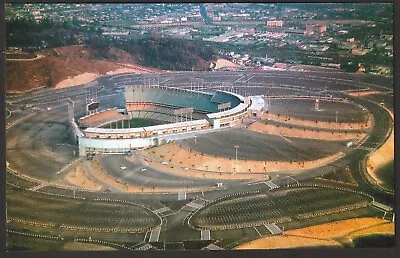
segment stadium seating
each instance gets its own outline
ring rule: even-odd
[[[216,92],[212,98],[211,101],[218,104],[230,102],[231,103],[231,107],[235,107],[235,106],[239,105],[240,101],[239,99],[228,94],[223,92]]]
[[[204,113],[217,112],[217,106],[218,102],[212,102],[211,99],[213,96],[208,94],[202,93],[196,93],[180,89],[169,88],[155,87],[132,87],[127,90],[125,94],[126,102],[143,102],[163,104],[181,108],[189,107],[193,107],[196,111]]]
[[[115,120],[120,120],[124,118],[125,118],[125,116],[121,114],[115,109],[110,109],[112,110],[107,110],[97,113],[94,115],[89,116],[81,118],[79,122],[87,126],[97,126],[108,121]]]

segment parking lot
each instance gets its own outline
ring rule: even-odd
[[[230,184],[223,181],[223,187],[208,192],[184,193],[185,200],[177,200],[183,193],[158,194],[126,193],[103,187],[100,192],[75,191],[76,199],[72,190],[59,188],[47,181],[58,184],[61,177],[56,173],[77,158],[72,154],[76,147],[69,145],[67,134],[67,107],[65,101],[60,101],[58,97],[70,97],[75,103],[75,118],[85,115],[84,88],[56,90],[50,96],[47,89],[26,95],[26,101],[22,95],[10,98],[14,101],[22,100],[6,107],[13,111],[6,122],[11,123],[26,115],[31,116],[7,130],[7,160],[15,171],[44,180],[37,182],[23,179],[7,172],[7,218],[18,219],[8,223],[9,228],[18,231],[25,230],[30,234],[40,234],[57,237],[58,233],[70,242],[77,237],[84,239],[94,238],[133,246],[149,240],[150,230],[160,224],[160,218],[150,210],[166,209],[159,214],[165,219],[159,235],[159,241],[180,243],[184,240],[201,240],[200,231],[192,229],[184,223],[189,212],[196,212],[190,221],[197,226],[216,228],[210,231],[211,240],[219,240],[219,246],[229,249],[241,242],[251,240],[271,233],[262,223],[277,223],[277,227],[296,228],[348,218],[371,216],[383,216],[382,212],[369,206],[358,206],[370,200],[357,194],[328,189],[291,189],[285,192],[283,188],[272,190],[265,184],[249,185],[238,182]],[[237,92],[249,94],[305,94],[306,91],[275,88],[268,89],[268,85],[288,84],[318,89],[320,94],[326,88],[334,94],[347,89],[371,89],[388,91],[392,89],[391,81],[379,77],[342,74],[336,78],[324,73],[279,72],[227,73],[189,73],[161,75],[160,79],[167,85],[188,88],[193,77],[203,79],[202,89],[229,89],[228,84],[234,85]],[[274,160],[314,159],[346,148],[343,142],[313,141],[253,133],[243,128],[197,137],[197,144],[192,140],[179,141],[182,145],[197,151],[235,159],[234,145],[238,145],[238,159]],[[221,181],[179,176],[148,168],[142,172],[143,164],[123,163],[124,157],[114,155],[100,158],[102,167],[117,179],[146,187],[167,187],[179,189],[183,187],[214,186]],[[338,110],[338,121],[358,122],[363,120],[360,110],[348,104],[320,102],[321,111],[315,111],[313,101],[271,100],[271,112],[307,119],[332,120]],[[100,78],[99,82],[104,87],[98,95],[102,108],[123,107],[123,94],[114,88],[126,84],[143,84],[142,75],[123,75],[119,79]],[[377,190],[371,190],[369,185],[361,179],[358,161],[367,153],[363,151],[358,154],[347,157],[336,163],[343,167],[350,161],[353,174],[361,190],[385,200],[392,200]],[[378,128],[366,142],[366,146],[375,147],[385,134],[388,126],[387,116],[380,110],[374,112]],[[222,196],[233,194],[255,188],[262,192],[245,197],[232,196],[218,200]],[[199,197],[206,199],[205,206],[199,210],[186,204]],[[33,104],[41,109],[16,112],[20,104]],[[104,197],[133,202],[139,204],[92,201]],[[328,172],[336,167],[313,170],[315,175]],[[181,248],[182,244],[171,243],[167,248]],[[300,180],[310,177],[305,174],[295,178]],[[37,191],[25,191],[36,186],[40,186]],[[172,215],[183,207],[182,213]],[[222,82],[229,82],[225,86],[221,88]],[[376,109],[371,103],[367,108]],[[158,75],[149,75],[156,79]]]
[[[176,142],[183,146],[192,150],[206,154],[235,159],[236,153],[234,146],[239,146],[238,151],[238,160],[292,161],[298,160],[300,161],[313,160],[333,154],[345,148],[344,142],[337,141],[311,140],[307,139],[287,138],[275,135],[268,135],[251,131],[243,128],[240,128],[197,136],[196,142],[192,139],[181,140]]]
[[[196,213],[190,222],[194,227],[216,229],[239,228],[253,226],[258,226],[271,223],[283,224],[303,218],[302,214],[314,213],[318,215],[318,211],[322,211],[320,216],[327,214],[340,213],[340,207],[349,207],[353,206],[356,210],[359,204],[371,202],[371,199],[367,197],[331,189],[322,190],[314,188],[310,188],[290,190],[280,188],[275,191],[241,197],[227,197],[209,204]]]

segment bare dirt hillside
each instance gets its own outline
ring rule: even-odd
[[[150,73],[162,71],[152,68],[148,68],[137,65],[131,55],[123,50],[110,48],[106,54],[102,53],[102,57],[94,51],[84,46],[68,46],[42,51],[35,54],[41,58],[21,59],[6,59],[6,93],[21,93],[33,89],[41,87],[53,87],[61,83],[63,87],[73,86],[75,84],[80,84],[79,78],[84,74],[93,74],[92,79],[102,75],[126,72]],[[72,80],[74,77],[79,79]],[[85,83],[85,80],[80,83]]]

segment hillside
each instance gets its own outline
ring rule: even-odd
[[[6,93],[21,93],[35,88],[44,87],[66,87],[87,82],[99,76],[112,73],[135,72],[139,73],[156,72],[160,72],[160,70],[150,68],[146,68],[136,64],[132,56],[128,53],[120,49],[110,48],[106,50],[105,58],[99,58],[97,53],[90,48],[83,46],[69,46],[36,52],[36,58],[28,59],[18,59],[18,54],[10,54],[6,60]],[[86,74],[91,76],[82,76]]]
[[[193,70],[198,71],[203,71],[208,69],[211,63],[215,58],[216,53],[212,48],[207,46],[203,43],[190,40],[171,38],[150,37],[145,39],[135,40],[131,41],[125,50],[133,55],[140,65],[155,67],[159,69],[187,71]]]

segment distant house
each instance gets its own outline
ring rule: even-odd
[[[341,65],[340,67],[340,64],[334,63],[328,63],[328,67],[336,68],[340,69]]]
[[[349,43],[354,43],[355,42],[355,38],[354,37],[352,38],[348,38],[347,41]]]
[[[273,66],[273,68],[282,69],[287,69],[287,64],[283,63],[275,63]]]
[[[323,33],[327,31],[327,25],[309,24],[307,24],[306,27],[306,29],[304,33],[305,35],[310,36],[315,34],[319,35],[323,35]]]
[[[282,27],[284,23],[282,20],[270,20],[266,22],[266,25],[272,27]]]
[[[370,52],[371,50],[372,49],[364,48],[364,49],[360,47],[361,48],[353,48],[351,52],[354,55],[362,56]]]

